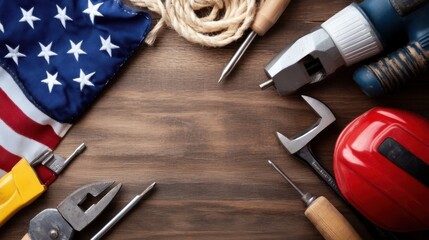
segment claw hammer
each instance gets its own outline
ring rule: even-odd
[[[316,159],[311,151],[309,143],[321,132],[336,120],[335,117],[328,107],[321,102],[313,98],[306,96],[302,96],[303,98],[312,108],[320,117],[316,123],[308,129],[304,131],[304,133],[291,139],[278,132],[276,133],[278,138],[284,147],[292,154],[297,158],[309,164],[314,171],[341,197],[341,194],[336,183],[334,178],[324,169]]]

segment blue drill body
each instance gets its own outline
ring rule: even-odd
[[[404,84],[419,74],[427,70],[429,66],[429,1],[409,0],[367,0],[359,4],[360,9],[372,24],[386,52],[401,47],[403,47],[376,62],[360,68],[355,72],[354,77],[355,80],[366,94],[370,96],[378,96],[390,91],[399,86]]]

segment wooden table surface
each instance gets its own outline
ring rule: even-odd
[[[131,199],[154,181],[158,183],[156,190],[136,207],[106,235],[106,239],[318,239],[322,238],[304,215],[305,208],[298,195],[267,163],[267,158],[275,161],[303,189],[316,195],[324,195],[340,210],[365,239],[371,238],[364,226],[345,204],[304,164],[290,156],[283,148],[275,136],[277,130],[290,137],[313,124],[318,118],[299,96],[280,97],[273,88],[261,92],[258,85],[267,79],[263,69],[268,62],[289,43],[306,33],[352,2],[348,0],[293,1],[275,26],[264,37],[255,39],[234,71],[223,85],[217,83],[221,71],[242,41],[217,49],[203,47],[189,43],[171,30],[164,30],[153,47],[142,46],[118,75],[115,81],[80,121],[73,127],[55,152],[67,157],[80,142],[87,143],[88,149],[69,166],[45,194],[10,220],[0,231],[0,239],[18,239],[26,233],[30,219],[43,209],[56,206],[73,191],[83,185],[97,181],[110,180],[121,182],[123,186],[118,196],[97,221],[76,236],[80,239],[86,239],[93,235]],[[364,95],[352,79],[353,67],[341,70],[321,83],[302,90],[300,94],[312,96],[326,103],[337,117],[337,121],[324,131],[312,143],[313,150],[323,165],[332,173],[332,156],[336,139],[343,128],[356,117],[375,106],[394,107],[409,110],[429,118],[429,101],[428,88],[415,85],[389,96],[373,100]]]

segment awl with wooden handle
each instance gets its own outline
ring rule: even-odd
[[[290,0],[266,0],[262,6],[259,10],[251,27],[252,30],[246,39],[231,59],[224,69],[218,82],[222,82],[231,72],[242,56],[250,44],[257,35],[262,36],[270,29],[279,18],[290,2]]]
[[[305,211],[306,216],[313,224],[325,239],[330,240],[359,240],[361,239],[359,235],[341,213],[323,196],[317,197],[314,196],[309,193],[305,193],[299,189],[285,173],[275,165],[272,161],[268,160],[268,163],[285,179],[291,184],[294,189],[298,191],[302,197],[303,202],[306,204],[307,208]]]

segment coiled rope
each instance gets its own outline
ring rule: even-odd
[[[250,0],[128,0],[134,5],[140,7],[145,8],[160,15],[159,21],[153,28],[146,38],[145,42],[149,45],[153,45],[160,31],[166,26],[174,29],[181,36],[191,42],[211,47],[222,47],[240,38],[251,25],[257,11],[258,1],[260,5],[265,1]]]

